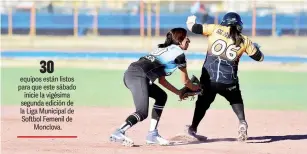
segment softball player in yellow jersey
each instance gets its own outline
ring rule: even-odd
[[[200,122],[213,101],[214,101],[217,94],[221,95],[228,101],[239,120],[239,132],[238,141],[245,141],[247,138],[247,130],[248,126],[245,118],[243,102],[239,85],[239,80],[237,75],[239,60],[243,53],[245,53],[253,59],[257,61],[263,61],[264,57],[257,44],[252,42],[248,37],[242,34],[243,24],[239,15],[233,12],[228,12],[223,18],[221,24],[203,24],[203,25],[195,23],[197,17],[193,16],[188,17],[186,24],[189,30],[194,33],[208,37],[208,45],[206,57],[204,62],[200,79],[204,95],[199,95],[196,104],[192,124],[187,127],[186,133],[191,137],[196,137],[197,128]]]

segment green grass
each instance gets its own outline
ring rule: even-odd
[[[112,106],[129,107],[133,107],[133,101],[129,90],[123,85],[123,71],[116,70],[84,69],[59,68],[52,74],[41,74],[38,69],[28,68],[3,68],[1,78],[2,82],[1,87],[2,95],[1,99],[2,105],[20,105],[20,101],[23,100],[23,92],[17,92],[17,88],[20,83],[20,77],[39,76],[69,76],[74,77],[77,90],[71,93],[76,105],[83,106],[103,106],[108,107]],[[246,108],[255,109],[297,110],[307,110],[307,98],[306,94],[307,88],[307,84],[306,79],[307,73],[297,72],[290,73],[286,72],[258,71],[241,71],[239,74],[241,90]],[[194,101],[190,101],[178,102],[178,97],[167,91],[168,95],[169,95],[167,105],[168,107],[189,108],[194,108]],[[229,108],[229,103],[223,98],[218,96],[210,108],[225,109]],[[178,71],[175,74],[166,78],[178,88],[181,88],[180,77]],[[200,75],[200,72],[191,71],[190,74]]]

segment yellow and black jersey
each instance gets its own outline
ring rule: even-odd
[[[248,55],[252,57],[257,53],[258,49],[247,36],[242,35],[245,41],[238,46],[235,46],[234,42],[230,36],[230,27],[214,24],[204,24],[202,29],[203,35],[208,37],[208,46],[206,58],[204,66],[209,73],[212,82],[217,82],[222,83],[229,84],[233,83],[237,81],[237,74],[238,66],[240,58],[244,52]],[[260,60],[264,59],[262,56]]]

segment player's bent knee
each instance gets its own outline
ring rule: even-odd
[[[168,98],[168,97],[167,93],[164,92],[160,94],[159,97],[155,98],[156,103],[155,104],[155,105],[164,106],[165,105]]]
[[[235,102],[230,102],[230,105],[239,104],[243,104],[243,101],[233,101]]]
[[[145,120],[148,116],[148,112],[137,111],[136,114],[140,117],[139,121],[141,121]]]
[[[165,92],[163,94],[162,92],[159,98],[158,97],[159,101],[160,101],[164,103],[165,104],[167,100],[168,96]],[[161,103],[161,105],[162,105],[162,104]]]
[[[210,106],[210,104],[209,103],[205,104],[202,108],[205,110],[208,110]]]
[[[234,97],[233,99],[229,99],[229,101],[230,105],[237,104],[243,104],[243,100],[242,97]]]
[[[201,100],[197,100],[196,102],[196,106],[197,108],[201,108],[205,110],[209,109],[210,105],[210,103],[205,102]]]

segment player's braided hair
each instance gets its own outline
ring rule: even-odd
[[[230,28],[230,36],[234,42],[234,43],[237,47],[242,43],[244,42],[244,39],[242,35],[241,36],[242,27],[238,25],[231,25]]]
[[[174,28],[170,30],[166,35],[166,39],[164,43],[162,44],[158,44],[159,49],[160,48],[164,48],[169,46],[173,44],[177,45],[184,40],[187,34],[187,31],[183,28]]]

